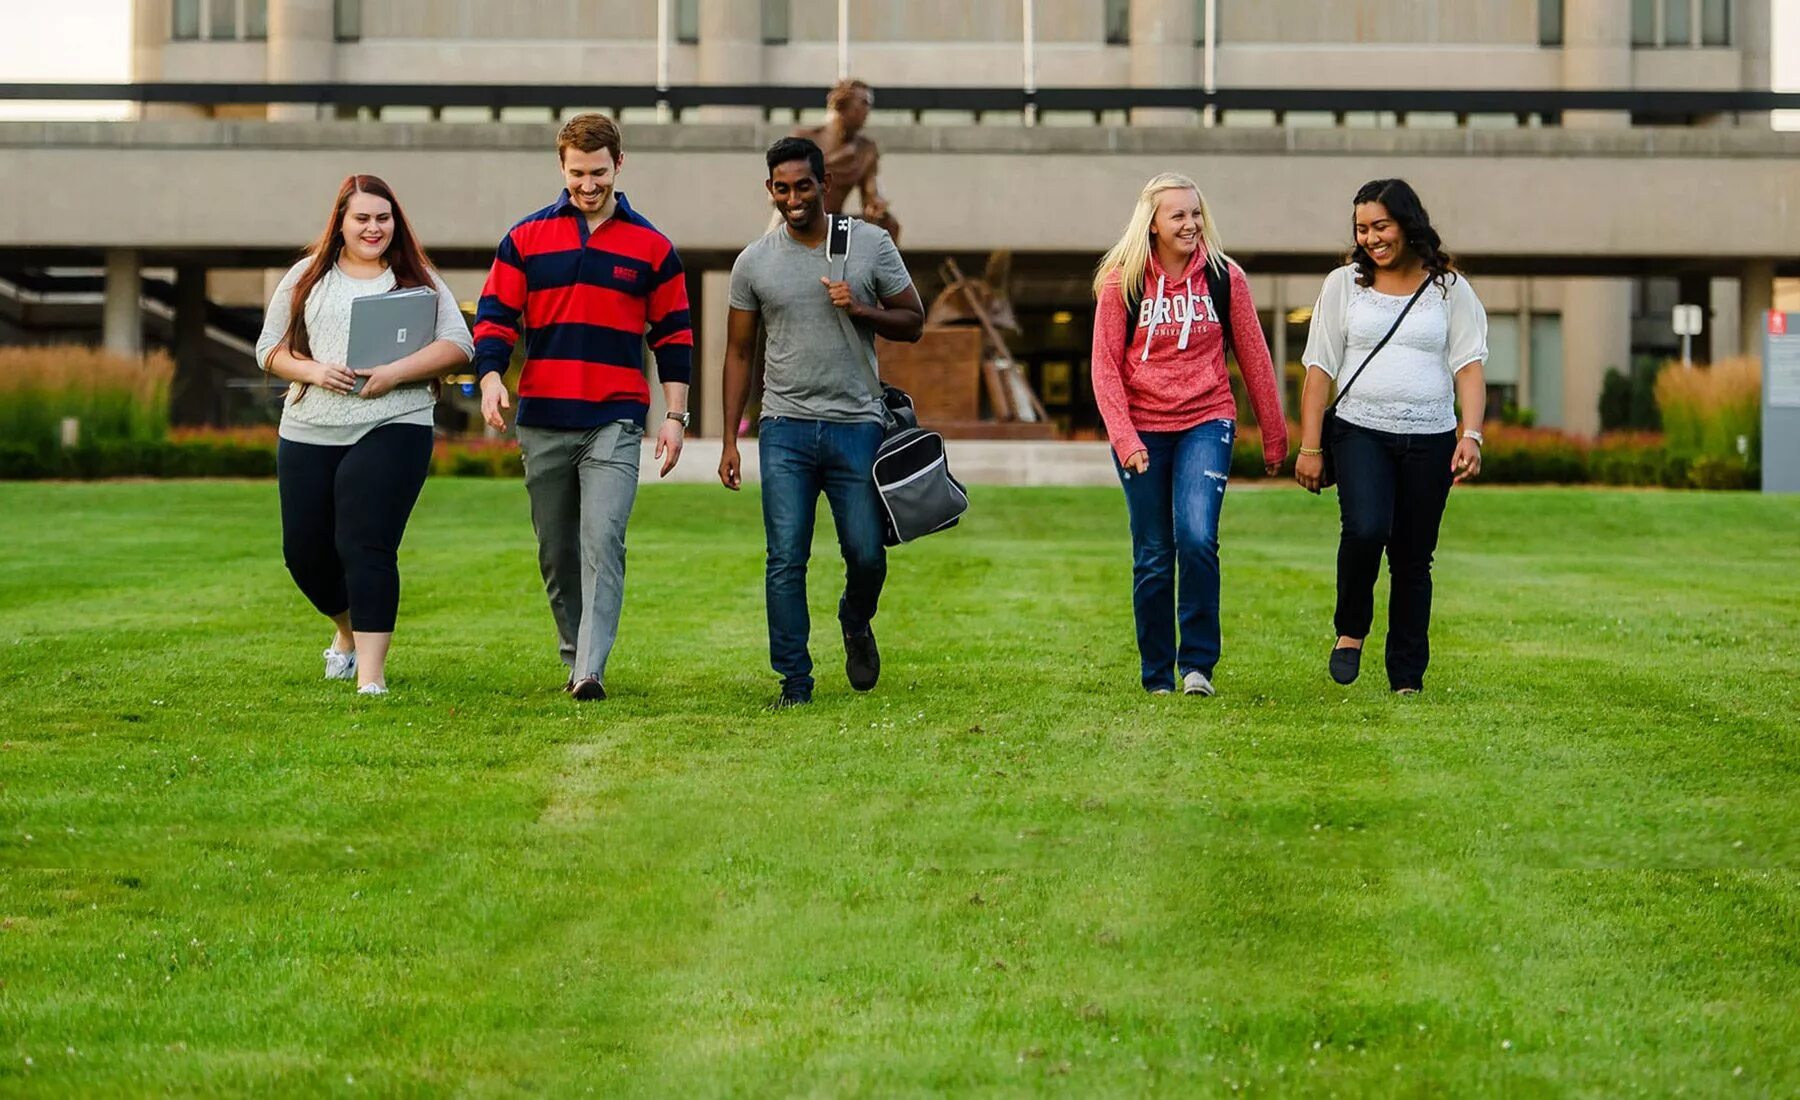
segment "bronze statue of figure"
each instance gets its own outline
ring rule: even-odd
[[[819,127],[797,129],[793,135],[813,140],[822,150],[830,179],[825,198],[826,210],[831,213],[842,213],[851,191],[860,191],[862,218],[885,229],[898,242],[900,229],[878,187],[877,178],[879,155],[876,143],[862,132],[873,104],[873,93],[870,85],[861,80],[847,79],[836,84],[827,95],[828,114],[825,123]]]

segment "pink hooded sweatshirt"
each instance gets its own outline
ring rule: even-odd
[[[1091,357],[1092,387],[1114,451],[1121,463],[1144,448],[1140,431],[1182,431],[1209,420],[1236,418],[1237,412],[1226,367],[1223,334],[1201,267],[1207,258],[1202,247],[1180,275],[1168,276],[1152,251],[1147,269],[1139,322],[1129,347],[1125,345],[1126,312],[1117,271],[1107,278],[1096,304]],[[1228,261],[1234,348],[1251,404],[1261,429],[1265,463],[1278,464],[1287,457],[1287,425],[1280,406],[1277,379],[1243,271]]]

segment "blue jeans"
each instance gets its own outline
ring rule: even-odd
[[[1115,462],[1125,491],[1133,544],[1133,602],[1144,689],[1175,688],[1177,675],[1198,670],[1210,678],[1221,652],[1218,528],[1229,471],[1235,426],[1231,419],[1215,419],[1182,431],[1140,433],[1149,456],[1148,470],[1135,475]],[[1177,649],[1177,619],[1181,629]]]
[[[884,433],[879,423],[846,423],[771,417],[761,419],[758,443],[767,549],[766,594],[771,666],[782,678],[783,690],[804,695],[813,691],[812,662],[808,648],[810,625],[806,591],[806,572],[812,544],[818,495],[822,489],[830,505],[845,565],[845,587],[839,603],[839,620],[846,635],[866,632],[875,614],[886,571],[881,507],[872,477],[873,463]]]

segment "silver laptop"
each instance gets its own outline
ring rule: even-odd
[[[434,340],[437,323],[438,294],[434,287],[420,286],[357,298],[351,304],[351,322],[346,366],[354,371],[371,369],[393,362],[421,349]],[[360,393],[367,378],[359,376],[351,392]]]

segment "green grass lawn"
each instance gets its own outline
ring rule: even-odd
[[[647,488],[632,525],[627,610],[601,705],[566,700],[520,484],[434,479],[401,552],[405,590],[386,700],[318,679],[327,630],[284,574],[272,483],[0,484],[0,1094],[233,1093],[807,1095],[962,1093],[1384,1095],[1795,1095],[1800,1072],[1800,500],[1741,495],[1475,490],[1454,495],[1438,560],[1434,665],[1422,697],[1389,696],[1375,643],[1363,682],[1343,690],[1327,680],[1336,502],[1285,489],[1232,491],[1224,518],[1226,649],[1216,699],[1150,698],[1137,688],[1124,508],[1116,490],[979,490],[963,528],[895,552],[879,629],[886,669],[876,693],[848,691],[832,612],[840,569],[825,525],[812,590],[820,687],[812,708],[769,715],[757,500],[701,486]]]

